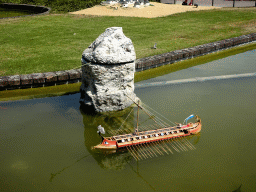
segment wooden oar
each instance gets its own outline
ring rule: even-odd
[[[136,155],[135,157],[135,153],[134,155],[133,153],[129,148],[129,146],[126,147],[127,149],[136,161],[140,160],[139,159]]]
[[[148,143],[146,143],[146,144],[149,150],[150,149],[151,150],[153,154],[157,157],[156,153],[155,153]]]

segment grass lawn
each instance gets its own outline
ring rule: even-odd
[[[81,65],[80,61],[82,53],[106,28],[116,26],[123,27],[124,34],[132,40],[136,51],[137,58],[140,58],[207,43],[251,33],[256,32],[256,7],[249,8],[223,8],[215,10],[181,13],[165,17],[153,18],[117,17],[100,17],[84,16],[65,14],[55,14],[32,17],[27,17],[11,19],[4,19],[0,20],[0,29],[1,33],[0,40],[0,76],[20,74],[28,74],[38,72],[43,72],[65,70],[75,68]],[[157,49],[151,49],[155,42],[157,43]]]

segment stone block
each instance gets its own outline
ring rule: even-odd
[[[80,69],[75,69],[80,75],[80,79],[82,76],[82,68],[78,68]]]
[[[65,71],[57,71],[56,74],[59,82],[60,81],[65,81],[69,80],[69,74]]]
[[[151,66],[155,66],[155,65],[159,64],[159,60],[157,56],[158,55],[154,56],[151,58],[152,63]]]
[[[249,39],[246,35],[242,35],[241,38],[242,43],[246,43],[250,40]]]
[[[162,54],[158,55],[159,59],[159,64],[167,62],[166,61],[167,53]]]
[[[250,34],[252,38],[252,41],[255,41],[256,39],[256,33],[251,33],[253,34]]]
[[[171,62],[173,59],[173,55],[170,51],[169,53],[166,53],[165,60],[165,62]]]
[[[15,75],[13,76],[7,76],[9,86],[16,86],[20,85],[20,76],[19,75]]]
[[[0,87],[4,87],[8,86],[8,77],[6,76],[0,76]]]
[[[165,54],[160,54],[162,55],[158,55],[159,64],[161,64],[165,62]]]
[[[211,47],[207,44],[202,45],[204,46],[204,50],[206,54],[207,53],[211,52]]]
[[[243,43],[243,39],[240,37],[242,36],[238,37],[237,36],[238,41],[238,45],[242,44]]]
[[[251,42],[249,40],[249,37],[246,35],[244,35],[245,41],[245,43]]]
[[[193,48],[188,48],[183,50],[186,50],[188,52],[189,56],[190,57],[194,56],[195,52],[195,49]]]
[[[209,43],[207,44],[210,50],[210,52],[215,51],[216,50],[216,46],[212,43]]]
[[[233,45],[233,44],[232,40],[228,39],[223,41],[225,42],[225,48],[232,47]]]
[[[244,37],[241,36],[239,37],[240,43],[241,44],[245,43],[245,41]]]
[[[143,68],[151,67],[152,65],[152,60],[149,58],[148,58],[144,60],[144,63]]]
[[[43,73],[34,73],[32,74],[31,74],[33,79],[33,83],[36,84],[40,84],[45,83],[45,77]]]
[[[218,41],[219,45],[219,49],[221,49],[225,48],[225,43],[222,39],[222,41]]]
[[[248,42],[251,42],[252,41],[252,37],[251,34],[246,35],[248,38]]]
[[[189,48],[192,52],[192,56],[196,56],[200,55],[200,50],[196,47],[191,47],[193,48]]]
[[[81,76],[79,72],[73,69],[74,70],[68,70],[67,72],[69,75],[69,79],[72,80],[81,78]]]
[[[201,50],[199,46],[195,46],[194,49],[198,51],[198,55],[202,54],[201,53]]]
[[[183,52],[180,50],[175,50],[177,51],[173,51],[177,56],[177,60],[182,59],[183,59]]]
[[[179,50],[177,51],[178,55],[177,55],[179,59],[183,59],[184,57],[184,52],[183,54],[182,50]]]
[[[141,69],[143,64],[143,59],[139,59],[135,61],[135,68],[137,69]]]
[[[177,59],[178,61],[178,54],[176,52],[173,51],[169,53],[172,55],[172,60],[174,63]]]
[[[231,41],[230,42],[231,46],[234,46],[234,42],[233,38],[231,38],[227,40]]]
[[[165,57],[162,55],[155,55],[154,57],[153,55],[152,66],[158,66],[160,64],[165,62]]]
[[[46,83],[50,83],[57,82],[58,79],[56,73],[52,72],[48,72],[44,73]]]
[[[142,63],[136,63],[136,69],[141,69],[142,67]]]
[[[183,54],[183,58],[188,58],[192,55],[191,51],[188,50],[188,49],[184,49],[182,50]]]
[[[222,49],[220,47],[220,43],[219,42],[215,42],[213,43],[215,47],[215,51],[216,50]]]
[[[237,37],[234,37],[233,39],[232,37],[233,43],[234,46],[239,44],[239,39]]]
[[[200,54],[205,54],[207,51],[205,46],[204,45],[201,45],[197,46],[200,52]]]
[[[21,81],[21,85],[32,85],[33,83],[33,79],[31,74],[24,74],[26,75],[21,75],[20,77]]]
[[[212,51],[211,48],[212,47],[208,44],[205,44],[203,45],[205,49],[205,53],[208,53]]]
[[[192,57],[195,53],[195,49],[191,48],[188,48],[187,50],[189,54],[189,57]]]

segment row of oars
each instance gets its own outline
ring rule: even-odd
[[[150,158],[157,157],[165,154],[170,155],[168,154],[173,154],[173,151],[179,152],[197,149],[185,138],[181,139],[172,139],[160,141],[158,141],[150,143],[144,143],[144,144],[128,146],[126,147],[127,149],[136,161],[145,159]]]

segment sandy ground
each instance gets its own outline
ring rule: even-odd
[[[131,7],[124,8],[117,5],[108,6],[98,5],[91,8],[86,9],[74,12],[69,12],[72,14],[88,15],[103,16],[119,16],[138,17],[142,17],[149,18],[165,16],[173,14],[178,13],[189,11],[193,11],[206,10],[220,8],[218,7],[204,7],[200,6],[196,9],[195,6],[185,6],[174,4],[164,4],[155,2],[151,2],[149,3],[155,6],[150,6],[141,8],[137,8]]]

